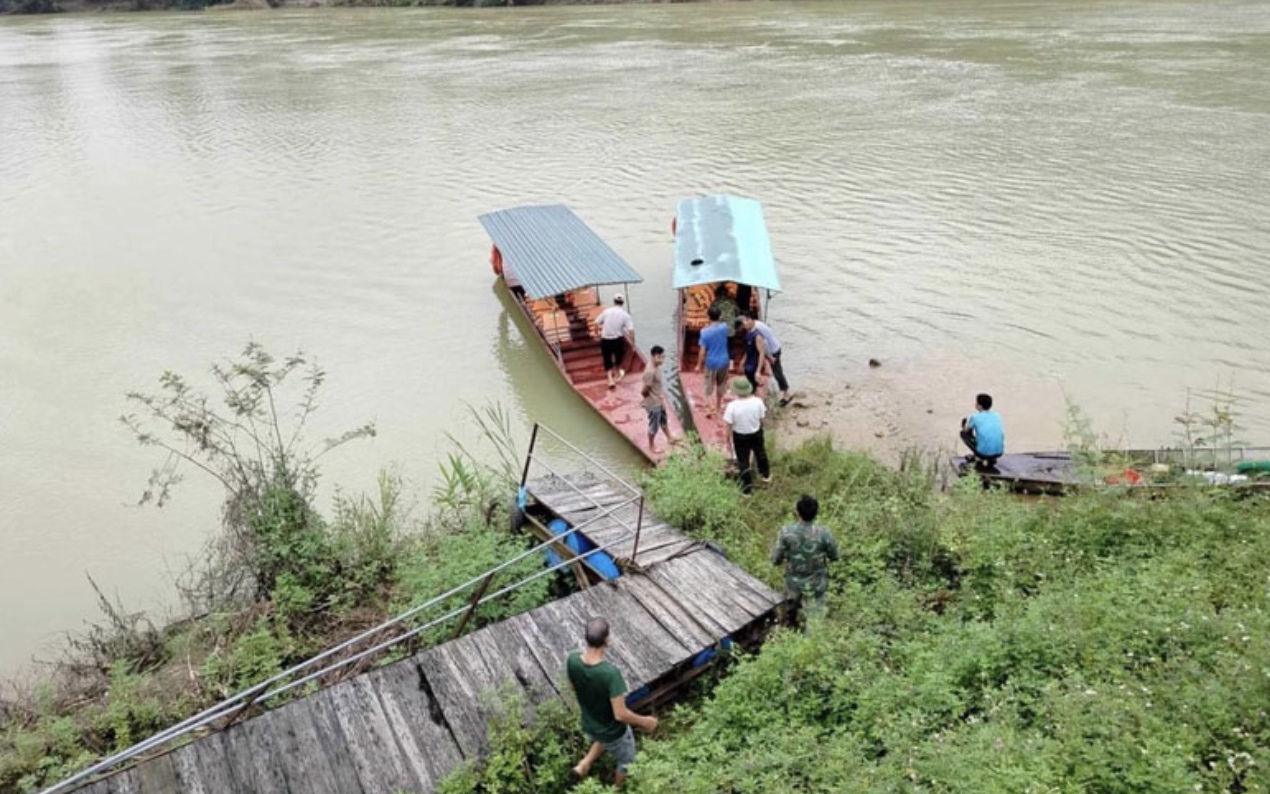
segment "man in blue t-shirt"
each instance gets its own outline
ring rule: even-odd
[[[705,370],[706,417],[713,417],[719,410],[730,364],[729,341],[729,328],[726,322],[722,321],[722,314],[718,306],[711,306],[706,313],[711,323],[699,333],[699,340],[702,351],[698,364],[698,371]]]
[[[972,458],[976,466],[993,466],[1004,452],[1004,432],[1001,418],[998,413],[992,410],[993,400],[989,394],[981,393],[976,396],[976,412],[962,420],[960,436],[972,451]]]

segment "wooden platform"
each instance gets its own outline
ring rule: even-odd
[[[628,572],[613,582],[591,586],[569,596],[287,704],[80,788],[92,794],[389,794],[396,792],[426,793],[465,760],[479,758],[487,749],[487,727],[496,690],[522,691],[531,703],[573,695],[562,675],[566,653],[581,646],[585,620],[602,615],[611,623],[610,659],[622,670],[632,691],[640,691],[631,705],[660,700],[694,676],[693,659],[726,638],[752,645],[766,633],[781,597],[710,549],[644,513],[637,562],[640,573]],[[619,519],[634,527],[639,508],[633,505],[603,516],[605,508],[629,499],[631,495],[591,475],[530,481],[527,489],[537,504],[576,526],[602,514],[585,532],[598,546],[613,542],[614,557],[630,558],[635,540]]]

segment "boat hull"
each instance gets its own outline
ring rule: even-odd
[[[651,364],[645,352],[635,344],[628,343],[624,362],[625,376],[614,389],[609,388],[602,364],[599,339],[592,332],[593,321],[600,308],[598,290],[588,288],[568,293],[574,304],[545,320],[538,302],[530,302],[517,286],[515,273],[505,265],[499,278],[531,331],[527,336],[532,337],[547,350],[562,377],[587,404],[630,443],[643,457],[656,465],[668,456],[669,441],[660,433],[656,440],[658,446],[655,452],[649,449],[647,412],[642,405],[642,376]],[[678,439],[683,437],[682,423],[671,405],[664,401],[671,438]]]

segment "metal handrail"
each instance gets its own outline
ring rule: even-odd
[[[240,713],[255,703],[277,697],[323,676],[406,641],[468,610],[625,541],[624,536],[572,557],[481,598],[473,604],[465,604],[426,623],[273,689],[268,687],[291,678],[325,660],[407,620],[550,546],[569,534],[580,531],[603,518],[610,517],[630,532],[632,528],[612,512],[639,502],[642,524],[643,494],[546,426],[535,424],[525,467],[527,477],[538,432],[543,430],[581,456],[632,493],[631,497],[607,508],[587,496],[600,512],[573,527],[567,532],[544,541],[467,581],[439,595],[230,697],[44,790],[39,794],[59,794],[92,777],[137,757],[143,753],[173,742],[198,730],[235,711]],[[560,476],[539,459],[538,464],[555,476]],[[640,530],[638,523],[634,531],[637,550]]]
[[[522,489],[527,481],[530,468],[535,461],[550,474],[562,480],[574,491],[585,498],[602,511],[599,517],[607,515],[623,528],[634,534],[632,557],[631,561],[636,563],[641,534],[644,511],[644,495],[638,488],[629,483],[548,427],[535,423],[522,475],[521,483]],[[623,487],[638,499],[639,505],[636,523],[634,528],[621,518],[614,514],[616,510],[633,502],[614,506],[606,510],[594,499],[586,495],[573,483],[558,474],[550,465],[535,458],[534,453],[540,429],[544,431]]]

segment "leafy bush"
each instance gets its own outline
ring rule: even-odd
[[[399,581],[394,593],[394,612],[402,612],[477,577],[529,548],[529,541],[488,527],[475,518],[460,531],[435,535],[421,543],[399,562]],[[548,600],[550,576],[544,576],[478,607],[468,630],[530,609]],[[539,555],[531,555],[497,574],[488,587],[487,595],[543,570],[543,561]],[[468,588],[420,614],[415,621],[420,624],[467,605],[474,594],[474,588]],[[430,644],[448,638],[455,628],[455,620],[429,630],[422,636]]]
[[[1027,501],[968,487],[940,497],[919,486],[919,472],[895,473],[819,443],[774,458],[776,484],[735,508],[747,532],[720,534],[750,566],[802,491],[820,496],[823,521],[836,533],[847,559],[834,567],[829,617],[803,634],[778,631],[757,654],[742,659],[709,695],[676,711],[664,736],[643,740],[628,790],[635,792],[904,791],[949,792],[1267,792],[1270,786],[1270,602],[1270,516],[1263,502],[1212,491],[1181,491],[1171,498],[1150,500],[1094,492],[1053,501]],[[655,493],[676,503],[718,487],[718,472],[684,467]],[[467,770],[467,787],[494,792],[508,782],[508,772]],[[496,751],[504,757],[545,737],[496,738]],[[542,725],[565,741],[576,727]],[[770,577],[773,569],[760,560],[753,572]],[[720,498],[708,515],[728,513]]]

